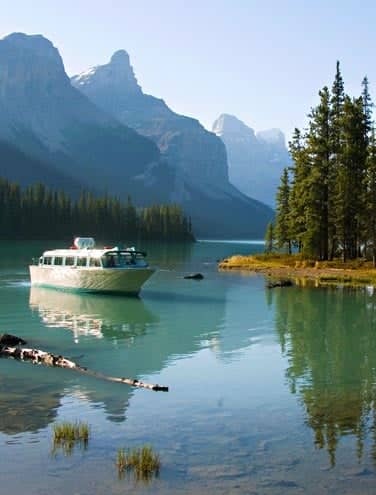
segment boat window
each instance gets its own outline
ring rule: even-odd
[[[120,265],[122,266],[129,265],[133,263],[133,255],[130,253],[122,253],[120,256]]]
[[[118,257],[117,255],[107,254],[109,255],[105,255],[102,257],[102,261],[103,267],[107,268],[111,268],[118,267],[119,265],[118,261]]]
[[[52,263],[52,257],[44,257],[44,265],[51,265]]]
[[[77,260],[77,266],[87,266],[87,258],[85,257],[78,257]]]
[[[90,266],[93,267],[99,267],[101,266],[100,259],[98,258],[90,258],[89,263]]]
[[[64,258],[55,256],[54,259],[54,265],[59,266],[63,264],[63,259]]]
[[[65,260],[65,266],[74,266],[75,264],[75,258],[73,257],[66,257]]]

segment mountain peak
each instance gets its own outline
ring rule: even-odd
[[[97,90],[100,88],[107,91],[108,89],[113,92],[120,92],[124,94],[133,94],[142,92],[141,87],[139,86],[132,67],[130,63],[130,58],[128,54],[123,48],[113,53],[109,63],[93,67],[77,75],[72,77],[71,81],[74,86],[80,89],[87,88],[91,88]]]
[[[221,137],[225,134],[228,135],[241,135],[245,137],[250,137],[253,139],[255,138],[255,134],[253,129],[249,127],[243,122],[233,115],[229,114],[221,114],[218,118],[213,124],[212,131],[217,135]]]
[[[19,32],[15,32],[6,36],[0,40],[3,43],[20,48],[25,48],[33,51],[40,52],[44,52],[44,53],[48,50],[56,50],[53,45],[51,41],[46,38],[42,35],[38,34],[34,35],[30,35],[23,33]]]
[[[274,128],[266,130],[257,132],[257,138],[262,141],[270,145],[277,146],[283,149],[285,149],[286,146],[284,133],[279,129],[277,128]]]
[[[115,51],[110,60],[110,64],[115,65],[119,64],[123,65],[127,65],[130,66],[130,60],[129,55],[126,50],[122,49]]]
[[[63,62],[58,51],[50,41],[41,35],[29,35],[22,33],[13,33],[0,40],[0,72],[2,76],[0,79],[0,95],[6,98],[8,92],[14,94],[14,91],[26,92],[36,87],[41,94],[52,87],[51,82],[58,86],[63,85],[69,85],[69,80],[65,73]]]

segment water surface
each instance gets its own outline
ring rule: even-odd
[[[35,366],[6,359],[0,359],[0,494],[31,494],[175,493],[200,494],[207,493],[272,494],[300,493],[317,494],[373,494],[375,485],[376,439],[375,382],[376,374],[375,295],[366,291],[302,288],[266,289],[264,278],[246,273],[217,272],[216,261],[230,254],[246,254],[260,250],[260,243],[205,241],[191,245],[139,245],[148,251],[151,263],[159,266],[159,270],[146,284],[139,299],[75,294],[47,289],[29,288],[27,262],[46,248],[59,247],[58,243],[0,243],[0,332],[14,333],[28,340],[31,345],[65,355],[92,369],[114,376],[127,376],[170,386],[169,393],[157,393],[102,381],[66,370]],[[160,476],[147,484],[129,479],[118,479],[115,461],[117,448],[137,446],[149,443],[160,454],[162,466]],[[88,421],[92,430],[87,451],[76,449],[71,456],[51,455],[53,422],[77,419]],[[202,281],[184,280],[183,275],[198,271],[205,275]]]

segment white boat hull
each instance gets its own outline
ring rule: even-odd
[[[50,287],[77,291],[107,293],[119,293],[131,295],[137,295],[142,286],[155,271],[151,268],[146,267],[134,268],[92,268],[49,266],[45,266],[29,265],[31,286]]]

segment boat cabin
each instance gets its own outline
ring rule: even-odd
[[[145,259],[146,253],[140,251],[130,250],[121,250],[117,249],[108,251],[100,250],[77,250],[76,252],[69,250],[65,250],[47,251],[40,257],[37,264],[41,266],[66,267],[75,268],[79,267],[84,268],[128,268],[147,267],[148,265]]]

